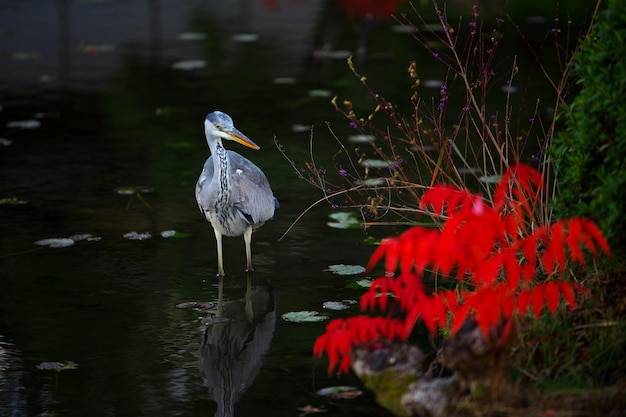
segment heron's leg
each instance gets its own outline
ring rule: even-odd
[[[223,282],[224,278],[223,275],[219,275],[218,280],[218,299],[217,312],[216,317],[221,318],[222,318],[223,314]]]
[[[224,276],[223,258],[222,245],[222,235],[218,230],[214,229],[217,247],[218,265],[218,275],[220,276]]]
[[[251,295],[252,288],[251,287],[252,275],[252,271],[248,271],[246,275],[247,276],[247,280],[245,300],[245,314],[248,322],[252,323],[254,318],[254,314],[253,309]]]
[[[247,268],[246,271],[251,272],[253,271],[252,262],[251,248],[252,226],[248,226],[244,231],[243,235],[245,243],[246,251]]]

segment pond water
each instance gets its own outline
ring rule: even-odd
[[[319,191],[298,179],[273,142],[274,135],[299,166],[309,157],[309,126],[314,125],[317,162],[331,169],[336,146],[326,122],[341,136],[351,133],[348,125],[329,103],[333,93],[352,98],[365,97],[343,59],[359,45],[369,47],[359,67],[391,98],[407,99],[407,61],[426,56],[409,36],[393,29],[394,21],[380,22],[366,31],[333,2],[308,0],[222,2],[207,0],[39,1],[1,1],[0,9],[0,199],[16,199],[0,206],[0,416],[170,416],[230,415],[233,403],[236,416],[295,416],[307,405],[328,409],[326,415],[386,415],[367,392],[352,400],[321,397],[315,392],[333,385],[361,386],[352,375],[328,378],[325,361],[312,358],[312,342],[324,330],[325,322],[296,323],[283,320],[283,313],[313,310],[332,318],[357,313],[357,305],[341,312],[322,308],[324,301],[356,300],[362,292],[352,284],[361,276],[342,276],[329,271],[331,264],[365,265],[372,250],[362,230],[329,228],[330,205],[319,204],[285,233],[303,210],[320,198]],[[230,113],[239,128],[261,146],[261,151],[234,148],[263,168],[281,205],[275,217],[253,236],[254,275],[248,290],[242,238],[225,239],[225,279],[218,286],[214,234],[195,206],[194,186],[208,152],[201,125],[207,112],[217,109]],[[56,248],[34,244],[44,238],[76,238],[72,246]],[[221,314],[231,321],[208,323],[222,291]],[[531,31],[549,31],[551,18],[535,18]],[[57,371],[37,368],[48,361],[76,368]],[[123,236],[132,232],[151,234],[151,239],[133,240]],[[440,68],[430,65],[423,71],[435,80]],[[395,230],[375,229],[369,234],[379,238]],[[548,17],[557,8],[541,4]],[[162,237],[162,231],[176,230],[174,237]]]

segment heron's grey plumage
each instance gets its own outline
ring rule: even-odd
[[[265,222],[273,217],[278,204],[265,175],[254,163],[235,152],[224,148],[222,139],[233,140],[255,149],[259,149],[257,145],[234,127],[232,120],[227,114],[218,111],[208,114],[205,120],[205,132],[211,155],[206,161],[196,186],[196,199],[200,210],[211,224],[216,235],[218,255],[218,274],[224,275],[221,242],[221,236],[244,236],[246,246],[247,268],[252,270],[250,241],[252,230],[262,226]]]

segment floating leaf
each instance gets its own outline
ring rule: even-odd
[[[150,193],[154,191],[154,189],[150,187],[144,186],[122,186],[114,189],[114,190],[117,194],[124,195],[133,195],[139,193]]]
[[[334,50],[336,51],[328,50],[318,50],[313,53],[314,57],[322,59],[346,59],[353,55],[352,51],[344,50]]]
[[[330,271],[335,274],[342,275],[357,275],[362,273],[365,271],[365,267],[358,265],[354,265],[337,264],[333,265],[330,265],[328,269],[323,271]]]
[[[350,306],[355,304],[358,302],[355,300],[349,299],[345,299],[341,301],[328,301],[323,303],[323,308],[330,310],[336,310],[334,311],[344,310],[350,308]]]
[[[317,413],[324,413],[328,411],[327,409],[313,406],[309,404],[306,405],[302,407],[298,407],[297,410],[301,412],[300,416]]]
[[[53,370],[58,372],[64,370],[69,370],[78,368],[78,363],[70,361],[65,362],[43,362],[38,365],[37,364],[37,368],[41,370]]]
[[[170,238],[175,236],[176,235],[176,231],[174,230],[165,230],[160,233],[163,238]]]
[[[259,39],[259,35],[254,33],[237,33],[239,34],[234,34],[231,38],[233,42],[244,43],[248,43],[255,42]]]
[[[332,94],[330,91],[321,89],[316,89],[308,91],[308,95],[311,97],[327,98],[332,96]]]
[[[177,62],[172,65],[172,68],[176,70],[189,71],[196,69],[200,69],[206,67],[206,61],[202,60],[184,60],[186,61],[181,61]]]
[[[41,126],[41,122],[38,120],[31,119],[33,120],[26,120],[12,121],[7,123],[7,127],[9,128],[28,129],[33,129],[38,128]]]
[[[362,395],[364,393],[356,387],[346,386],[335,386],[321,389],[317,391],[317,395],[330,397],[334,398],[349,399],[355,398]]]
[[[135,231],[133,231],[123,235],[124,238],[131,240],[144,240],[149,239],[153,236],[148,232],[144,233],[139,233]]]
[[[388,168],[396,163],[394,162],[396,161],[381,160],[371,159],[368,159],[361,161],[360,165],[366,168]]]
[[[327,320],[328,316],[319,315],[319,312],[315,311],[293,311],[295,312],[290,312],[282,314],[283,320],[291,322],[317,322]]]
[[[371,135],[351,135],[347,137],[348,142],[355,143],[367,143],[372,142],[376,140],[375,136]]]
[[[181,41],[187,42],[204,40],[206,37],[206,33],[200,32],[183,32],[178,35],[177,38],[180,42]]]
[[[187,302],[182,302],[177,304],[175,308],[183,309],[187,309],[191,308],[197,311],[206,310],[208,310],[214,307],[214,303],[210,302],[202,302],[191,301]]]
[[[328,216],[335,221],[327,223],[327,225],[333,228],[344,229],[352,228],[356,228],[360,227],[361,223],[355,216],[352,212],[334,212]]]
[[[41,240],[35,242],[35,244],[42,246],[48,246],[52,248],[59,248],[71,246],[75,244],[75,240],[68,238],[49,238]]]
[[[10,140],[5,138],[0,138],[0,146],[4,146],[5,147],[9,146],[13,144],[13,141]]]
[[[372,281],[371,279],[362,279],[355,282],[357,286],[364,288],[370,288]]]
[[[3,198],[1,199],[0,200],[0,205],[20,205],[27,204],[27,201],[21,200],[16,199],[18,198]]]
[[[496,184],[500,182],[501,176],[499,175],[492,175],[488,176],[482,176],[478,178],[479,181],[484,183],[491,184]]]
[[[84,240],[90,240],[94,239],[93,235],[91,234],[77,234],[69,237],[69,239],[71,239],[76,242]]]
[[[295,124],[291,126],[292,131],[298,133],[306,132],[310,132],[311,131],[313,127],[312,125]]]
[[[385,178],[378,177],[376,178],[368,178],[364,180],[362,180],[356,181],[356,184],[361,185],[369,186],[370,187],[386,185],[387,181]]]
[[[429,80],[423,80],[421,81],[421,85],[427,88],[434,88],[438,89],[442,87],[441,86],[445,84],[445,82],[441,80],[431,79],[427,79]]]
[[[349,308],[349,306],[339,301],[325,301],[322,306],[325,309],[337,311],[344,310]]]
[[[412,25],[408,25],[402,24],[400,25],[395,25],[391,26],[391,30],[396,33],[411,33],[418,32],[419,29],[416,26]]]

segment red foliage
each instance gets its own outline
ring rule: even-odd
[[[385,276],[374,279],[370,288],[362,297],[360,304],[362,310],[379,310],[387,315],[382,317],[361,316],[329,322],[325,334],[317,339],[314,349],[315,356],[329,355],[329,372],[338,367],[339,372],[348,371],[350,363],[350,350],[353,345],[373,343],[382,338],[406,340],[420,319],[433,335],[438,329],[446,329],[455,334],[468,319],[476,320],[485,337],[489,337],[491,329],[504,319],[529,312],[537,319],[545,307],[554,316],[563,297],[569,308],[575,304],[574,292],[584,289],[568,282],[555,280],[556,276],[563,273],[568,261],[584,265],[584,248],[596,257],[600,251],[610,254],[608,243],[597,226],[589,220],[578,218],[564,220],[548,225],[536,226],[534,210],[542,184],[541,175],[532,168],[521,164],[510,167],[494,191],[492,205],[468,191],[448,186],[435,186],[422,196],[421,207],[427,209],[444,221],[441,228],[412,227],[398,237],[383,240],[371,257],[367,267],[368,273],[384,259]],[[439,290],[429,294],[422,281],[426,271],[445,279],[454,277],[462,284],[456,290]],[[534,282],[538,275],[544,276],[540,283]]]

